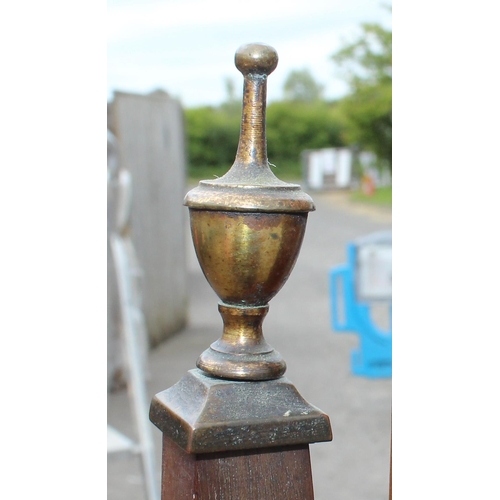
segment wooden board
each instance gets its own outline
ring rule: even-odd
[[[162,486],[162,500],[314,500],[309,445],[303,445],[287,447],[272,447],[262,449],[190,455],[164,435],[163,442]]]
[[[155,345],[183,327],[187,320],[187,284],[186,255],[187,209],[182,205],[186,189],[185,185],[186,169],[183,116],[180,104],[161,90],[148,95],[130,94],[116,91],[112,104],[108,107],[110,128],[115,134],[118,141],[121,165],[132,174],[131,237],[143,275],[140,280],[143,295],[142,308],[151,345]]]

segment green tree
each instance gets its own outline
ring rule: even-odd
[[[363,149],[374,152],[382,163],[386,165],[392,173],[392,31],[388,30],[377,24],[362,24],[362,36],[352,43],[346,45],[331,57],[342,68],[350,89],[350,94],[339,102],[338,112],[344,127],[344,137],[347,142],[358,146]]]
[[[267,109],[267,144],[269,161],[278,167],[276,173],[279,177],[282,171],[292,171],[300,176],[300,162],[301,152],[306,149],[312,149],[344,146],[341,136],[341,126],[337,117],[335,105],[319,102],[312,104],[301,102],[280,101],[271,103]]]
[[[220,110],[225,112],[229,115],[234,116],[241,116],[241,112],[242,106],[241,99],[237,95],[235,84],[233,79],[227,77],[224,81],[226,89],[226,99],[220,106]]]
[[[194,165],[198,167],[217,166],[226,166],[226,170],[230,167],[234,159],[239,137],[240,117],[221,108],[206,107],[191,108],[185,111],[188,157],[190,165]]]
[[[301,152],[305,149],[344,146],[341,136],[341,126],[337,117],[335,104],[320,102],[312,103],[284,101],[270,103],[267,109],[267,141],[269,161],[276,166],[276,175],[288,178],[301,176]],[[200,107],[185,110],[189,175],[202,178],[210,178],[214,175],[223,175],[233,163],[237,149],[240,127],[241,109],[236,113],[227,111],[227,102],[218,107]]]
[[[315,81],[309,70],[304,69],[302,70],[295,70],[291,71],[286,80],[283,87],[284,93],[284,99],[289,101],[310,102],[314,102],[320,100],[322,97],[324,87]]]

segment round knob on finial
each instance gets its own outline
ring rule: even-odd
[[[236,51],[235,58],[235,64],[238,70],[244,75],[251,73],[261,73],[267,75],[271,74],[277,66],[278,62],[278,55],[275,49],[268,45],[260,43],[253,43],[251,44],[243,45]]]

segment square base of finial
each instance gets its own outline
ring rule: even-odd
[[[302,398],[292,383],[284,377],[274,380],[245,382],[220,379],[208,376],[198,369],[192,369],[178,383],[154,397],[150,408],[150,420],[169,438],[189,453],[204,453],[278,446],[287,446],[332,440],[332,432],[328,416]]]

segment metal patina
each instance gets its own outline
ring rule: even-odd
[[[305,231],[308,213],[315,209],[312,200],[299,186],[281,181],[271,171],[268,164],[265,127],[266,93],[267,77],[277,66],[278,56],[273,48],[263,44],[249,44],[236,51],[235,64],[244,76],[244,95],[240,139],[234,164],[224,176],[218,179],[202,181],[185,196],[185,205],[189,206],[192,237],[199,262],[208,281],[220,299],[219,310],[224,324],[222,336],[198,357],[197,366],[172,387],[156,395],[151,404],[150,419],[168,438],[192,454],[298,445],[333,439],[328,416],[302,398],[293,385],[283,375],[287,367],[282,356],[267,343],[262,332],[262,324],[269,308],[268,303],[279,291],[291,273],[300,250]]]
[[[303,399],[291,382],[284,377],[274,380],[253,383],[224,380],[206,375],[200,370],[191,370],[175,386],[154,396],[151,408],[151,419],[160,430],[189,453],[206,453],[224,450],[237,450],[302,444],[332,439],[329,419],[323,412]],[[166,413],[165,408],[176,409]]]
[[[268,163],[265,125],[267,77],[277,66],[278,56],[273,48],[263,44],[248,44],[236,51],[235,64],[244,77],[244,93],[240,139],[234,164],[226,174],[218,179],[201,181],[198,187],[186,194],[185,203],[190,209],[191,230],[197,256],[206,278],[221,300],[219,307],[224,323],[223,336],[200,356],[196,366],[209,374],[227,379],[250,380],[266,380],[278,378],[285,372],[286,364],[280,355],[265,342],[260,325],[267,311],[267,304],[283,286],[291,272],[299,253],[305,231],[308,212],[314,210],[313,200],[298,185],[284,182],[278,179],[271,170]]]

